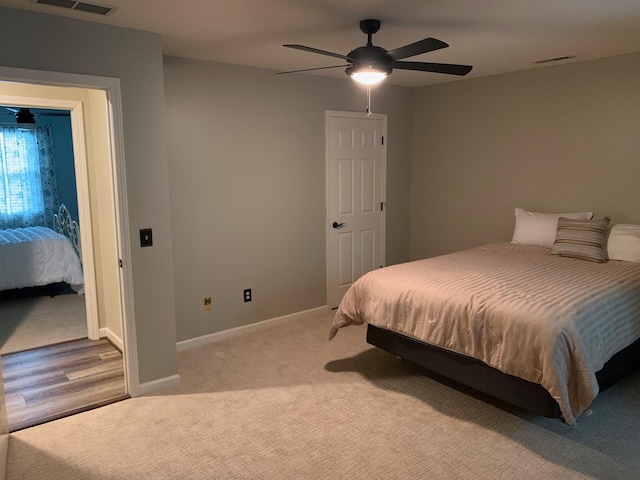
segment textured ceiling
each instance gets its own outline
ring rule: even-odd
[[[278,71],[310,68],[341,64],[341,60],[321,55],[284,48],[281,44],[296,43],[342,54],[366,43],[366,36],[360,32],[358,25],[360,19],[375,18],[382,20],[382,29],[373,37],[373,43],[389,50],[428,37],[435,37],[448,43],[451,47],[410,58],[414,61],[472,64],[474,68],[465,79],[553,65],[561,62],[538,65],[535,61],[566,56],[576,57],[562,62],[580,61],[640,51],[640,0],[634,0],[392,0],[217,0],[110,0],[97,2],[114,6],[118,9],[108,17],[37,4],[27,0],[0,0],[1,5],[153,32],[161,34],[164,53],[169,55],[271,69]],[[419,86],[461,79],[450,75],[396,70],[386,81],[395,85]],[[331,69],[307,74],[344,78],[344,69]]]

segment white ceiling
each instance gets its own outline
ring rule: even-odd
[[[475,67],[464,79],[546,66],[532,63],[540,60],[571,55],[576,57],[562,62],[580,61],[640,51],[640,0],[226,0],[109,0],[89,3],[107,4],[118,8],[108,17],[33,3],[29,0],[0,0],[1,5],[159,33],[162,39],[164,54],[283,71],[342,64],[340,59],[281,47],[286,43],[295,43],[343,54],[366,43],[366,36],[360,32],[358,25],[360,19],[375,18],[382,20],[382,28],[373,38],[373,44],[390,50],[427,37],[434,37],[448,43],[450,47],[407,59],[417,61],[469,64]],[[386,83],[413,87],[455,80],[462,77],[431,73],[395,70]],[[304,73],[345,78],[343,68]]]

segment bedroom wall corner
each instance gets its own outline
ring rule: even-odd
[[[638,82],[640,75],[640,54],[637,53],[454,82],[418,88],[415,93],[411,201],[411,259],[433,256],[496,241],[511,241],[514,225],[514,208],[519,207],[533,211],[554,212],[590,210],[598,216],[610,215],[617,222],[640,223],[640,191],[637,187],[640,113]]]

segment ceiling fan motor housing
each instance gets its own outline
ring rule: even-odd
[[[33,113],[27,108],[19,108],[18,112],[16,112],[16,122],[20,124],[35,124],[35,117]]]
[[[351,51],[347,54],[348,60],[351,64],[345,71],[346,75],[351,75],[356,72],[364,70],[374,70],[379,72],[383,72],[388,75],[392,72],[392,66],[394,59],[387,52],[384,48],[372,45],[372,35],[379,31],[381,24],[380,20],[374,19],[366,19],[359,22],[360,30],[368,36],[367,45],[359,47]]]
[[[376,46],[369,45],[359,47],[348,53],[349,62],[354,63],[345,70],[348,75],[363,68],[371,68],[389,74],[391,73],[394,60],[387,52],[384,48]]]

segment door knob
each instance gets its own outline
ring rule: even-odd
[[[332,225],[332,226],[334,229],[338,229],[346,226],[348,224],[344,223],[339,223],[335,221],[334,221]]]

